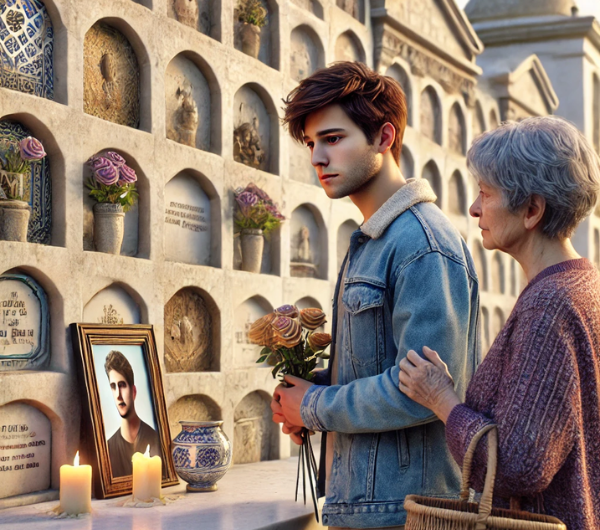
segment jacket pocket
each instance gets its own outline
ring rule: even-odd
[[[409,452],[408,441],[405,429],[400,430],[396,431],[397,442],[398,458],[400,472],[403,473],[410,467],[410,456]]]
[[[383,353],[383,308],[385,296],[384,288],[368,281],[354,281],[345,285],[342,301],[346,312],[345,322],[347,327],[348,348],[351,353],[353,363],[359,378],[375,374],[365,373],[360,369],[369,367],[378,363]]]

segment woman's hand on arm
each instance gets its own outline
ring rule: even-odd
[[[453,408],[461,402],[454,389],[454,383],[446,365],[434,350],[424,346],[423,353],[427,359],[423,359],[413,350],[409,350],[406,357],[400,361],[399,386],[400,390],[410,398],[431,410],[445,423]]]

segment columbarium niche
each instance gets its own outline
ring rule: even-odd
[[[327,240],[326,229],[320,213],[317,208],[311,205],[301,205],[292,212],[290,227],[291,232],[290,243],[290,276],[327,279]]]
[[[364,22],[364,4],[362,0],[336,0],[336,5],[341,9],[353,17],[361,22]]]
[[[251,463],[278,458],[278,446],[279,430],[278,425],[272,422],[270,404],[271,396],[261,391],[256,391],[247,395],[237,406],[234,413],[234,439],[233,460],[234,464]]]
[[[45,414],[35,407],[21,402],[14,402],[0,407],[0,424],[2,428],[0,435],[0,469],[2,476],[0,483],[0,499],[49,489],[51,484],[52,442],[52,429],[51,422]]]
[[[126,289],[119,285],[112,285],[97,293],[85,306],[83,312],[83,322],[92,323],[97,323],[109,325],[130,324],[138,324],[142,323],[140,307],[133,297],[128,293]]]
[[[234,315],[235,336],[234,345],[234,361],[233,363],[235,368],[243,368],[256,367],[256,361],[259,357],[261,347],[252,343],[248,336],[248,332],[251,326],[255,321],[273,311],[273,308],[266,299],[260,296],[255,296],[248,299],[236,308]]]
[[[214,0],[168,0],[168,16],[180,22],[180,23],[190,27],[204,34],[212,37],[216,36],[216,24],[219,7]]]
[[[496,111],[495,110],[491,110],[490,112],[489,121],[490,130],[493,130],[499,127],[499,122]]]
[[[211,96],[209,84],[204,76],[198,68],[191,60],[180,54],[173,59],[169,64],[166,71],[165,84],[166,112],[166,134],[168,138],[182,144],[207,151],[211,151]]]
[[[316,0],[292,0],[293,3],[311,13],[323,21],[324,16],[323,15],[323,8],[320,2]]]
[[[483,246],[477,239],[473,245],[473,250],[472,255],[475,267],[479,282],[479,287],[480,291],[488,291],[487,270],[487,262],[485,252]]]
[[[304,145],[296,141],[290,136],[286,134],[288,143],[289,165],[289,175],[293,180],[307,184],[319,185],[319,180],[315,169],[311,162],[311,154],[308,148]]]
[[[277,11],[277,5],[274,1],[260,0],[260,3],[266,14],[266,24],[259,28],[259,27],[251,23],[244,21],[240,15],[240,11],[237,7],[242,0],[236,0],[234,12],[234,45],[235,49],[239,50],[273,68],[279,68],[279,54],[278,35],[279,29]]]
[[[165,226],[164,230],[165,252],[166,259],[191,264],[220,267],[220,232],[221,228],[220,213],[220,200],[213,186],[210,181],[193,170],[184,170],[169,181],[165,187]]]
[[[0,87],[6,88],[49,99],[54,99],[53,72],[53,59],[54,37],[52,22],[44,5],[40,0],[29,0],[25,2],[9,1],[0,2]]]
[[[407,125],[412,127],[412,90],[410,81],[407,73],[399,64],[394,64],[386,70],[385,76],[386,75],[393,78],[401,85],[405,95],[407,107]]]
[[[345,257],[348,251],[352,233],[358,229],[359,225],[353,220],[347,220],[339,226],[337,234],[337,270],[340,271]]]
[[[486,307],[482,307],[481,312],[482,320],[481,318],[482,334],[482,352],[485,357],[491,345],[490,336],[490,323],[489,312]]]
[[[357,36],[351,31],[346,31],[337,38],[335,45],[335,51],[334,53],[336,61],[352,61],[365,62],[365,55],[364,50]]]
[[[168,408],[168,412],[171,437],[174,439],[181,430],[180,421],[218,421],[222,420],[222,413],[220,408],[210,397],[200,394],[187,395],[180,398]]]
[[[439,99],[435,90],[430,85],[421,93],[420,104],[420,130],[423,135],[440,145],[442,144],[441,109]]]
[[[138,128],[140,123],[140,72],[137,58],[133,48],[126,37],[117,29],[103,22],[97,22],[87,31],[84,42],[84,112],[115,123]]]
[[[462,176],[458,170],[452,174],[448,183],[448,209],[451,214],[459,216],[465,216],[467,211],[467,205],[466,188],[464,184]]]
[[[400,164],[402,174],[406,179],[414,177],[414,160],[412,155],[410,151],[406,145],[402,145]]]
[[[430,184],[433,190],[437,197],[435,202],[440,208],[442,203],[442,187],[441,176],[438,168],[434,160],[430,160],[423,169],[422,174],[422,178],[427,180]]]
[[[491,326],[491,338],[492,342],[494,341],[500,332],[504,324],[504,314],[500,308],[495,308],[492,319]]]
[[[199,289],[189,287],[180,290],[173,296],[165,306],[164,322],[165,366],[167,372],[187,372],[218,371],[220,363],[219,354],[219,344],[220,316],[219,309],[207,293]]]
[[[454,153],[462,155],[466,154],[466,136],[464,115],[459,104],[455,103],[451,108],[448,127],[449,127],[449,140],[448,138],[449,148]]]
[[[472,112],[472,128],[473,132],[472,137],[474,139],[481,135],[486,130],[484,114],[481,105],[479,101],[477,101],[474,108]]]
[[[23,198],[32,208],[28,229],[27,238],[28,242],[50,244],[52,235],[52,183],[50,173],[49,154],[41,160],[31,163],[31,170],[24,180],[23,185]],[[33,132],[18,122],[6,119],[0,119],[0,144],[15,144],[29,136],[36,136]],[[0,63],[0,74],[3,68]]]
[[[504,266],[503,262],[502,257],[497,251],[492,260],[492,268],[491,275],[492,287],[492,291],[496,293],[502,294],[506,293],[505,292]]]
[[[308,26],[304,25],[295,28],[291,33],[290,52],[290,75],[294,80],[299,81],[309,76],[316,70],[324,66],[324,54],[322,46],[318,37],[314,31]]]

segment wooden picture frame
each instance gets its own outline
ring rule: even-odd
[[[161,373],[152,325],[113,325],[77,323],[71,325],[72,339],[78,363],[78,372],[82,394],[82,436],[81,453],[82,463],[92,464],[95,497],[101,499],[132,493],[132,474],[127,474],[129,453],[135,451],[144,452],[146,443],[151,446],[151,455],[160,454],[163,464],[162,487],[179,484],[171,453],[171,440]],[[126,441],[131,436],[130,425],[138,433],[132,444]]]

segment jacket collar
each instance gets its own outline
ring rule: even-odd
[[[423,202],[435,202],[437,198],[428,181],[422,178],[411,178],[378,209],[361,227],[362,232],[373,239],[378,239],[395,219],[408,209],[416,204]]]

